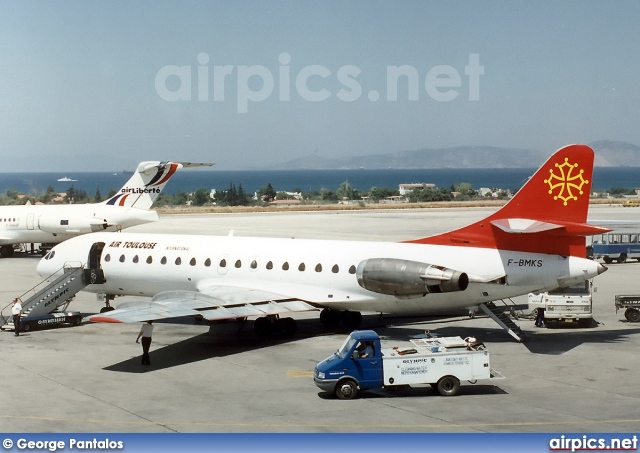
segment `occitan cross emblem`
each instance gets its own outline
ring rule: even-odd
[[[559,189],[556,195],[554,195],[554,200],[561,199],[566,207],[568,200],[578,200],[577,194],[581,195],[584,193],[582,189],[584,185],[590,182],[582,177],[584,170],[580,170],[578,174],[573,175],[574,169],[578,168],[578,164],[568,164],[568,158],[565,158],[564,162],[560,165],[556,163],[555,167],[559,170],[560,174],[556,175],[553,169],[549,169],[550,177],[543,181],[549,185],[549,194],[553,194],[556,189]]]

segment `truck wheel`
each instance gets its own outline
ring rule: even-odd
[[[21,330],[24,332],[29,332],[31,329],[31,324],[29,323],[21,323]]]
[[[340,399],[354,399],[357,394],[357,386],[355,382],[351,379],[347,379],[339,382],[336,386],[335,391],[336,396]]]
[[[626,309],[625,314],[625,318],[630,322],[639,322],[640,320],[640,310],[631,307]]]
[[[627,259],[627,255],[625,254],[620,254],[619,258],[617,260],[618,263],[625,263]]]
[[[456,396],[459,390],[460,382],[456,377],[452,376],[445,376],[438,381],[437,388],[439,393],[443,396]]]
[[[603,257],[603,262],[604,260],[605,264],[611,264],[613,262],[612,258],[611,258],[607,256]]]

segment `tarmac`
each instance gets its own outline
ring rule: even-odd
[[[154,331],[150,367],[140,365],[141,346],[135,343],[139,324],[91,324],[30,331],[15,337],[12,332],[0,332],[0,378],[5,386],[0,395],[0,432],[129,432],[290,433],[387,432],[396,433],[553,432],[608,433],[640,431],[640,360],[636,359],[640,345],[640,323],[630,323],[614,308],[614,294],[640,293],[639,262],[609,265],[609,270],[594,280],[594,328],[538,329],[530,318],[517,321],[530,338],[527,343],[518,343],[489,318],[481,316],[423,319],[364,316],[362,328],[373,329],[383,336],[401,338],[430,331],[441,336],[473,336],[485,343],[491,355],[491,366],[501,372],[506,379],[462,384],[459,397],[441,397],[429,386],[403,390],[363,392],[358,399],[343,401],[317,389],[312,378],[313,367],[339,347],[349,331],[325,331],[314,312],[297,316],[300,328],[293,340],[261,340],[255,337],[250,326],[235,322],[200,325],[158,323]],[[265,236],[396,241],[421,237],[456,228],[486,216],[493,208],[372,211],[185,215],[162,216],[160,222],[133,228],[128,231],[250,236]],[[41,281],[35,270],[39,257],[26,254],[0,260],[0,295],[3,306]],[[592,206],[589,220],[640,220],[640,209],[616,206]],[[88,314],[98,312],[102,305],[94,294],[80,293],[68,308]],[[526,296],[514,301],[525,304]]]

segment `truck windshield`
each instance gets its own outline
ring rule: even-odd
[[[357,341],[353,338],[350,335],[336,353],[341,358],[346,358],[349,353],[352,349]]]
[[[579,294],[583,294],[587,295],[590,294],[590,289],[589,284],[591,283],[587,280],[588,281],[581,282],[565,288],[558,288],[552,291],[548,291],[550,295]]]

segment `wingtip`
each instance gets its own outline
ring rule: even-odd
[[[93,316],[88,318],[90,322],[110,323],[123,323],[123,321],[122,321],[104,316]]]

